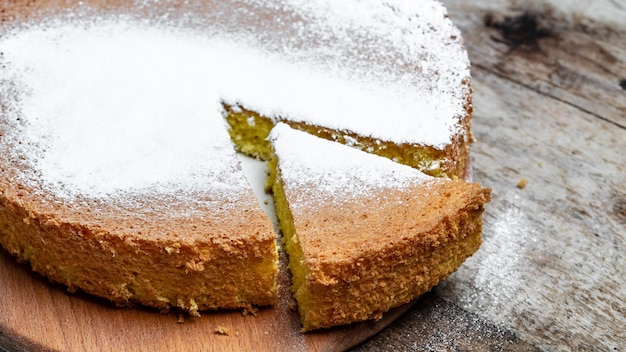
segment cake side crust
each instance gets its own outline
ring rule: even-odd
[[[450,209],[432,219],[421,220],[420,224],[411,221],[406,225],[393,220],[394,216],[383,210],[378,215],[390,219],[369,221],[366,216],[373,217],[377,214],[360,213],[354,208],[333,206],[325,218],[315,211],[310,217],[302,211],[295,215],[290,213],[290,208],[276,207],[282,223],[286,223],[292,233],[285,237],[293,277],[293,289],[298,305],[304,331],[346,324],[353,322],[380,318],[382,313],[418,297],[429,290],[461,266],[464,260],[480,248],[481,238],[483,204],[490,199],[489,190],[483,189],[465,199],[467,204],[457,209]],[[274,189],[276,199],[291,198],[280,194],[284,186],[279,179]],[[369,234],[361,234],[360,230],[374,228]],[[384,207],[385,200],[377,199],[376,203]],[[354,242],[346,243],[345,237],[353,238]],[[415,213],[414,217],[423,218],[423,214]],[[334,228],[333,222],[341,222]],[[399,196],[404,201],[408,200],[403,196]],[[365,222],[356,227],[358,222]]]
[[[408,302],[429,290],[454,271],[480,247],[484,206],[491,198],[491,190],[477,183],[428,176],[410,167],[293,129],[285,124],[278,124],[271,133],[272,158],[268,164],[276,208],[292,275],[292,290],[298,303],[303,332],[378,318],[388,310]]]
[[[205,241],[190,241],[182,236],[155,240],[147,236],[119,232],[113,228],[67,221],[53,214],[39,212],[23,202],[5,193],[0,199],[0,241],[5,249],[20,261],[28,262],[33,270],[47,277],[52,281],[67,286],[69,291],[81,291],[110,300],[120,306],[142,305],[164,310],[176,307],[195,315],[202,310],[223,308],[232,309],[275,304],[277,295],[276,278],[278,269],[275,237],[266,235],[272,233],[271,225],[259,216],[247,229],[240,225],[238,231],[249,231],[253,234],[246,241],[239,236],[234,242],[208,236]],[[225,233],[236,230],[237,226],[223,228]]]

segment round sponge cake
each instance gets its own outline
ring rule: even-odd
[[[0,36],[0,240],[3,247],[53,281],[126,305],[137,303],[164,309],[178,307],[190,311],[272,304],[276,298],[277,253],[276,234],[248,185],[233,148],[261,157],[269,157],[266,137],[274,124],[283,121],[294,127],[408,164],[438,176],[463,177],[467,169],[470,134],[471,98],[469,62],[459,34],[438,1],[277,1],[148,1],[44,0],[31,7],[28,1],[17,0],[4,7]]]

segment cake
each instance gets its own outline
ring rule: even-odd
[[[453,272],[478,249],[481,241],[483,207],[490,199],[490,190],[475,183],[428,176],[413,168],[293,129],[280,122],[271,132],[273,192],[292,278],[293,288],[304,331],[378,318],[385,312],[412,300],[429,290]]]
[[[175,307],[196,314],[200,310],[271,305],[276,301],[277,235],[249,187],[234,148],[263,159],[271,156],[268,132],[279,122],[407,164],[439,177],[463,178],[468,171],[471,105],[470,65],[459,34],[442,5],[433,0],[336,2],[328,0],[239,1],[181,0],[151,1],[41,0],[34,7],[31,1],[17,0],[3,5],[0,26],[0,245],[52,281],[110,300],[122,306],[139,304],[165,310]]]

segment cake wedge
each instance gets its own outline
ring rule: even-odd
[[[292,276],[292,289],[297,302],[303,331],[311,330],[379,318],[388,310],[408,302],[425,293],[460,267],[464,261],[480,247],[484,204],[490,201],[490,190],[477,183],[428,176],[417,170],[341,144],[316,137],[280,123],[270,133],[273,156],[269,163],[274,200]]]

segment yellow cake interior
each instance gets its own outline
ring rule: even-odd
[[[269,160],[272,153],[270,144],[267,138],[271,130],[278,121],[286,123],[293,128],[304,131],[319,137],[355,147],[369,153],[375,154],[418,169],[432,176],[439,177],[464,178],[468,167],[468,160],[469,139],[456,138],[453,142],[443,150],[439,150],[431,146],[415,144],[399,144],[362,136],[348,131],[336,131],[325,127],[313,126],[303,122],[290,121],[280,119],[274,120],[238,105],[223,104],[230,135],[238,151],[250,156],[264,160]],[[469,136],[469,126],[467,132]]]

